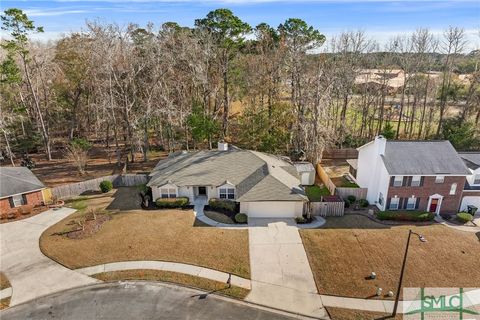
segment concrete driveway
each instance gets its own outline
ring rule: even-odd
[[[320,297],[317,293],[317,290],[311,270],[296,224],[293,219],[275,219],[249,218],[249,242],[252,290],[246,300],[272,307],[299,313],[307,316],[323,318],[327,316]]]
[[[65,320],[92,319],[113,319],[117,320],[144,319],[164,319],[227,320],[246,319],[269,320],[285,320],[294,318],[282,314],[276,313],[244,303],[213,295],[209,295],[197,290],[160,283],[136,282],[102,284],[74,289],[40,298],[34,301],[0,312],[1,320],[28,319],[61,319]]]
[[[0,225],[0,271],[4,272],[11,284],[13,289],[13,293],[10,305],[12,306],[47,294],[88,284],[96,283],[99,281],[71,270],[60,265],[43,255],[39,247],[39,240],[40,236],[47,228],[76,211],[69,208],[62,208],[58,210],[50,210],[30,218]]]

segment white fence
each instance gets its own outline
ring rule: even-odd
[[[148,179],[148,175],[144,174],[128,174],[124,175],[111,175],[89,180],[71,184],[59,186],[51,188],[52,195],[60,199],[65,199],[81,195],[82,193],[90,191],[96,191],[100,190],[99,185],[102,181],[107,180],[112,181],[114,188],[120,187],[133,186],[139,185],[147,183]]]
[[[333,216],[343,216],[344,214],[344,207],[345,203],[342,201],[340,202],[310,202],[311,214],[315,216],[320,216],[324,217]]]

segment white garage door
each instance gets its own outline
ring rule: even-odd
[[[301,215],[302,202],[296,203],[298,202],[276,201],[266,202],[248,202],[247,213],[249,217],[282,218],[290,218],[295,217]]]
[[[478,196],[466,196],[464,197],[463,197],[460,209],[460,211],[466,211],[467,209],[467,205],[472,205],[480,209],[480,197]]]

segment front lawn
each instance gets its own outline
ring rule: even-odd
[[[132,203],[124,199],[130,197],[135,198],[136,194],[132,188],[122,188],[104,196],[87,199],[80,199],[88,206],[80,205],[80,210],[46,230],[40,238],[40,246],[43,253],[54,260],[72,269],[119,261],[148,260],[158,260],[184,263],[201,266],[235,274],[246,278],[250,277],[248,245],[248,230],[227,230],[205,226],[197,221],[194,216],[192,210],[180,210],[176,209],[162,210],[123,210],[123,205],[129,209]],[[101,215],[109,215],[111,219],[106,219],[100,227],[86,236],[70,238],[64,234],[73,228],[78,228],[78,221],[90,214],[93,208]],[[73,202],[73,206],[78,205]]]
[[[306,193],[310,201],[314,202],[318,202],[322,200],[322,196],[326,196],[330,195],[329,189],[324,186],[321,187],[317,185],[312,185],[314,186],[307,186],[306,189]]]
[[[388,226],[377,223],[363,216],[355,215],[347,215],[342,217],[328,217],[325,225],[320,229],[300,230],[302,238],[318,289],[321,294],[337,295],[364,298],[371,297],[375,294],[376,287],[381,287],[384,293],[396,290],[409,228],[428,239],[425,244],[412,235],[404,280],[404,287],[477,287],[480,283],[480,272],[478,272],[480,257],[480,241],[475,233],[463,232],[437,224],[425,226]],[[373,280],[366,279],[372,271],[377,273],[377,279]]]
[[[103,281],[143,280],[152,281],[159,281],[177,283],[192,287],[198,288],[209,291],[209,293],[217,293],[227,295],[239,299],[244,299],[250,291],[241,287],[231,286],[225,283],[203,278],[181,273],[158,270],[145,270],[139,269],[137,270],[127,270],[110,272],[106,272],[94,275],[93,277]]]
[[[0,290],[2,290],[11,287],[11,285],[7,277],[1,271],[0,274]],[[11,298],[9,296],[8,298],[0,299],[0,310],[7,308],[9,306]]]

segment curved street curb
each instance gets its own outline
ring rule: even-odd
[[[13,293],[13,291],[12,287],[7,287],[9,288],[6,288],[2,290],[0,290],[0,300],[3,299],[11,297]]]
[[[162,261],[123,261],[75,269],[72,270],[89,276],[106,272],[132,270],[143,269],[176,272],[190,275],[225,283],[230,279],[230,284],[239,287],[250,290],[251,288],[251,281],[247,279],[238,276],[212,269],[187,264]]]

